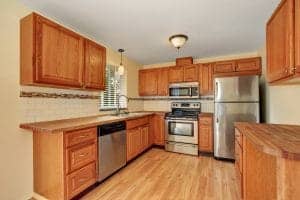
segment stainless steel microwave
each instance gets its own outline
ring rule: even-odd
[[[199,83],[197,82],[185,82],[187,83],[182,83],[170,84],[169,87],[169,96],[172,98],[199,98]]]

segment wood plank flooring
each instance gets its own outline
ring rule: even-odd
[[[150,150],[131,163],[82,198],[85,200],[175,200],[220,200],[225,199],[232,200],[239,199],[238,187],[233,163],[218,161],[210,157],[197,157],[167,152],[161,149],[153,149]]]

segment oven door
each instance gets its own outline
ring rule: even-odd
[[[166,119],[165,123],[166,123],[165,137],[166,141],[178,142],[194,144],[198,144],[198,121],[196,120],[190,120],[184,119],[186,120],[178,119]]]

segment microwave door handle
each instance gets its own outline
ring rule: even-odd
[[[190,87],[189,89],[190,93],[189,91],[190,94],[190,97],[192,97],[192,87]]]

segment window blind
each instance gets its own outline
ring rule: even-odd
[[[127,83],[126,85],[127,80],[127,76],[126,69],[122,76],[118,75],[118,73],[116,73],[117,67],[118,66],[108,65],[106,67],[106,77],[105,90],[100,96],[100,110],[104,110],[115,109],[117,106],[117,95],[127,95]],[[120,101],[120,108],[127,108],[127,99],[121,96]]]

